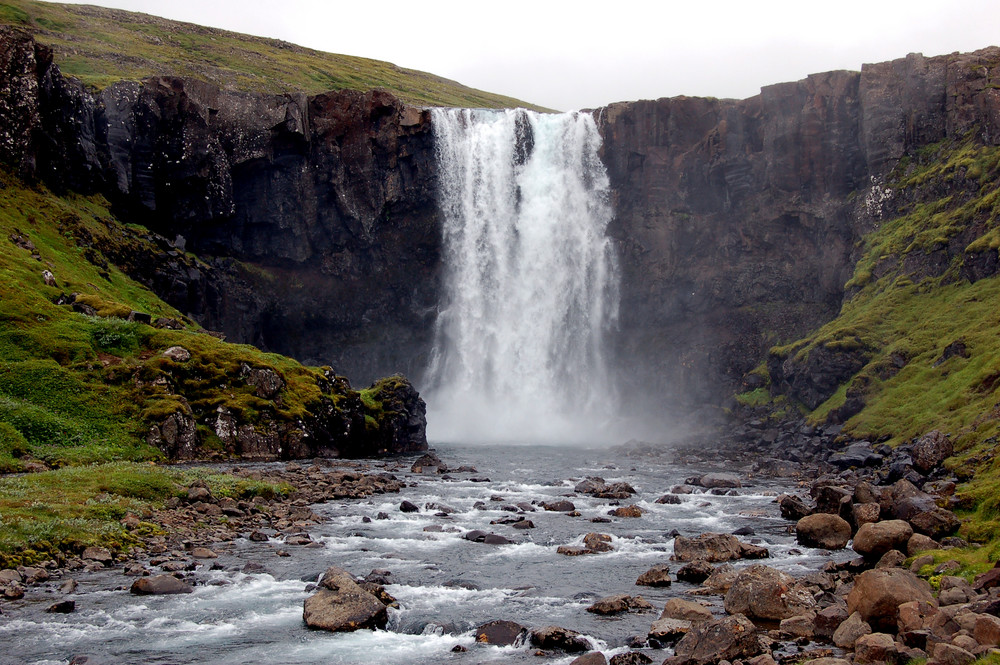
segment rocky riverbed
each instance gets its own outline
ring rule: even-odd
[[[999,576],[989,573],[973,582],[947,574],[957,564],[941,563],[934,572],[935,589],[914,574],[929,562],[913,556],[924,550],[963,544],[951,534],[959,524],[949,509],[955,484],[940,466],[950,444],[933,434],[895,452],[862,442],[834,445],[837,453],[808,452],[811,439],[835,433],[784,431],[771,442],[725,447],[708,457],[701,447],[670,449],[635,442],[615,449],[451,447],[429,456],[373,462],[329,461],[243,466],[235,474],[292,486],[289,496],[240,501],[215,497],[197,482],[158,512],[124,518],[144,544],[125,561],[97,549],[60,563],[0,572],[3,594],[0,639],[17,647],[21,663],[223,662],[536,662],[539,655],[554,662],[673,663],[680,665],[743,661],[754,665],[833,657],[859,662],[900,662],[925,655],[935,662],[961,663],[988,652],[1000,639],[1000,594],[991,588]],[[777,443],[790,436],[806,436],[801,444]]]

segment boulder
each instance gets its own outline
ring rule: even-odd
[[[671,579],[669,573],[669,566],[662,564],[654,566],[639,576],[635,584],[640,586],[661,587],[671,585]]]
[[[707,621],[712,620],[713,616],[712,612],[706,607],[698,603],[678,598],[671,598],[666,603],[660,618],[663,619],[667,618],[694,622]]]
[[[900,604],[898,608],[897,629],[900,634],[923,630],[929,626],[931,619],[937,616],[940,612],[935,603],[915,600]]]
[[[868,503],[853,503],[851,509],[851,516],[855,529],[859,528],[865,524],[879,521],[881,508],[880,504],[876,502],[870,502]]]
[[[867,559],[876,560],[892,549],[903,550],[913,533],[912,527],[906,522],[902,520],[888,520],[882,522],[863,524],[854,537],[852,548]]]
[[[556,626],[547,626],[530,632],[530,641],[533,646],[542,649],[558,649],[569,653],[589,651],[593,646],[576,631]]]
[[[733,473],[715,472],[702,475],[698,480],[698,484],[708,489],[717,488],[737,488],[742,487],[741,481],[737,475]]]
[[[602,598],[596,601],[590,606],[586,608],[586,611],[596,614],[607,616],[627,612],[643,612],[652,610],[653,606],[641,596],[634,597],[626,594],[617,594],[609,597]]]
[[[575,505],[570,501],[566,500],[560,500],[556,501],[543,503],[541,505],[546,511],[559,512],[563,512],[567,513],[575,511],[576,509]]]
[[[514,622],[505,620],[494,620],[481,625],[475,629],[475,642],[503,646],[517,645],[524,642],[527,632],[523,626]]]
[[[813,513],[813,508],[808,505],[804,500],[796,496],[784,494],[778,497],[777,500],[782,517],[791,520],[798,520]]]
[[[853,588],[847,598],[848,612],[856,612],[877,631],[896,631],[900,605],[914,600],[932,603],[934,601],[929,584],[907,570],[896,568],[886,568],[866,571],[856,577]]]
[[[408,500],[403,500],[399,506],[399,510],[404,513],[412,513],[419,512],[420,508],[416,505]]]
[[[815,614],[810,612],[789,617],[780,621],[779,628],[781,632],[795,637],[812,638],[815,630]]]
[[[968,665],[976,660],[976,657],[968,651],[952,644],[942,642],[935,645],[932,652],[932,659],[938,665]]]
[[[756,627],[747,617],[739,614],[694,625],[675,647],[675,653],[679,663],[687,665],[706,665],[724,660],[732,661],[757,656],[760,650]]]
[[[164,595],[192,593],[194,590],[191,585],[171,575],[166,574],[156,575],[157,576],[143,577],[136,580],[132,585],[130,589],[131,593],[137,595]]]
[[[754,564],[742,570],[738,573],[725,597],[724,606],[727,613],[734,614],[742,614],[752,619],[757,619],[777,621],[804,613],[816,604],[809,592],[793,587],[794,579],[788,575],[766,565]]]
[[[654,662],[649,656],[639,651],[629,651],[629,652],[617,654],[610,659],[609,665],[649,665]]]
[[[388,621],[386,605],[373,595],[358,585],[347,571],[336,567],[330,567],[325,573],[320,582],[320,590],[305,600],[303,610],[303,621],[311,628],[339,632],[349,632],[361,629],[385,628]]]
[[[908,556],[912,557],[922,552],[934,549],[940,549],[939,543],[932,538],[923,534],[915,533],[907,542],[905,551]]]
[[[191,359],[191,352],[180,346],[171,346],[165,350],[162,354],[164,356],[175,362],[181,363],[182,362],[186,362]]]
[[[690,630],[692,626],[692,622],[686,620],[669,618],[661,618],[654,622],[650,628],[647,637],[651,644],[655,644],[661,646],[673,644],[684,637]]]
[[[852,649],[859,638],[872,632],[872,628],[861,616],[858,612],[853,612],[850,616],[837,627],[832,636],[832,640],[835,645],[844,649]]]
[[[594,651],[578,657],[571,661],[568,665],[607,665],[608,662],[602,652],[598,651]]]
[[[940,431],[934,430],[919,438],[913,445],[910,453],[913,463],[913,467],[922,473],[926,474],[944,462],[954,451],[952,442]]]
[[[818,637],[832,640],[835,630],[849,617],[845,607],[841,605],[832,605],[817,612],[814,619],[814,627],[813,634]]]
[[[980,645],[987,646],[996,646],[1000,645],[1000,618],[987,614],[978,614],[976,618],[973,632],[973,636]]]
[[[101,547],[91,546],[84,549],[84,550],[80,557],[85,560],[95,561],[107,565],[114,561],[111,553],[108,549]]]
[[[960,520],[953,512],[935,505],[931,505],[907,518],[914,531],[936,540],[952,535],[960,527]]]
[[[694,584],[700,584],[710,577],[716,568],[706,561],[701,560],[699,561],[694,561],[685,565],[678,570],[676,576],[678,581],[681,581]]]
[[[672,559],[680,561],[693,561],[720,562],[744,558],[763,558],[767,556],[767,549],[744,543],[731,534],[705,533],[693,538],[678,536],[674,539],[674,552]]]
[[[583,539],[585,547],[592,552],[606,552],[614,549],[611,543],[612,539],[610,535],[592,532],[585,535]]]
[[[875,663],[896,663],[899,654],[893,637],[885,633],[872,633],[858,638],[854,644],[855,654],[854,665],[867,665]]]
[[[798,543],[808,547],[813,547],[832,550],[841,549],[846,546],[851,537],[851,525],[845,520],[837,515],[825,513],[818,513],[801,518],[796,525],[796,538]]]
[[[634,505],[621,506],[610,511],[609,514],[615,517],[624,518],[638,518],[642,516],[643,512],[641,508],[633,504]]]

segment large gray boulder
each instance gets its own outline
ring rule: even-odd
[[[136,580],[132,585],[130,589],[131,593],[137,595],[162,595],[185,594],[193,592],[193,587],[186,582],[168,574],[155,575],[157,576],[143,577]]]
[[[765,548],[744,543],[731,534],[711,533],[704,533],[694,538],[689,538],[682,536],[677,536],[674,540],[674,553],[672,559],[680,561],[696,561],[719,562],[747,558],[765,558],[769,555]]]
[[[348,572],[336,567],[331,567],[326,572],[320,582],[320,590],[304,602],[303,619],[310,628],[321,629],[336,632],[349,632],[361,629],[385,628],[388,621],[386,606],[375,596],[359,586]]]

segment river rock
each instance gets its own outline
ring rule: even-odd
[[[756,656],[760,651],[756,628],[747,617],[738,614],[711,621],[692,625],[691,629],[675,647],[675,653],[679,663],[685,665],[706,665],[724,660],[732,661]]]
[[[816,615],[814,619],[814,635],[821,638],[832,639],[835,631],[848,618],[848,614],[844,606],[837,604],[821,609]]]
[[[494,620],[481,625],[476,629],[475,636],[476,642],[501,646],[517,645],[524,642],[528,630],[515,622],[504,620]]]
[[[669,571],[669,566],[662,564],[654,566],[639,576],[635,583],[636,585],[645,586],[656,587],[671,586],[671,581]]]
[[[583,539],[585,547],[592,552],[606,552],[614,549],[611,543],[612,539],[610,535],[592,532],[585,535]]]
[[[777,621],[801,614],[813,607],[816,603],[808,592],[793,587],[794,579],[788,575],[766,565],[754,564],[742,570],[738,573],[725,597],[724,605],[727,612],[731,614],[742,614],[752,619],[757,619]]]
[[[593,652],[585,654],[576,658],[569,663],[569,665],[607,665],[607,660],[603,653],[599,651],[593,651]]]
[[[717,488],[737,488],[742,487],[741,481],[737,475],[732,473],[718,472],[703,474],[698,480],[698,484],[708,489]]]
[[[676,495],[672,494],[665,494],[656,499],[655,503],[658,504],[675,505],[679,505],[681,502],[680,498]]]
[[[895,663],[898,657],[898,653],[894,639],[891,635],[884,633],[872,633],[858,638],[854,644],[855,656],[854,661],[855,665],[868,665],[874,663]]]
[[[881,508],[880,504],[876,502],[870,502],[868,503],[853,503],[851,509],[851,515],[854,527],[859,528],[865,524],[879,522]]]
[[[694,561],[685,565],[678,570],[676,576],[678,581],[682,581],[694,584],[700,584],[709,578],[715,569],[709,562],[703,561]]]
[[[147,577],[142,577],[136,580],[130,587],[130,593],[137,595],[160,595],[183,594],[192,593],[194,590],[191,585],[169,574],[163,574]]]
[[[634,505],[623,506],[616,508],[609,512],[610,515],[621,518],[638,518],[642,516],[643,512],[639,507],[633,504]]]
[[[939,543],[932,538],[923,534],[915,533],[907,542],[905,551],[908,556],[913,557],[922,552],[934,549],[940,549]]]
[[[639,651],[630,651],[625,653],[617,654],[610,659],[609,665],[649,665],[654,662],[649,656]]]
[[[557,649],[570,653],[587,651],[591,649],[591,644],[577,632],[557,626],[548,626],[531,631],[530,640],[532,645],[541,649]]]
[[[960,527],[960,520],[953,512],[935,505],[931,505],[907,518],[907,520],[916,532],[923,534],[933,539],[942,539],[954,533]]]
[[[407,500],[403,500],[399,506],[399,510],[404,513],[414,513],[420,511],[419,507],[413,503]]]
[[[932,659],[938,665],[968,665],[976,660],[976,656],[966,650],[952,644],[941,642],[934,646],[932,653]]]
[[[673,644],[684,637],[691,630],[692,622],[685,620],[669,618],[661,618],[653,623],[648,631],[647,638],[652,645],[662,646]]]
[[[74,612],[76,608],[75,600],[63,600],[52,604],[45,611],[48,613],[59,613],[66,614]]]
[[[541,506],[547,511],[568,513],[576,510],[575,506],[571,501],[565,500],[558,500],[556,501],[542,503]]]
[[[914,467],[922,473],[926,474],[942,463],[953,454],[953,443],[940,431],[934,430],[919,438],[912,448],[910,452]]]
[[[882,522],[863,524],[855,535],[852,548],[867,559],[877,559],[890,550],[895,549],[901,550],[905,548],[909,539],[913,534],[913,529],[908,523],[902,520],[887,520]]]
[[[815,613],[807,613],[805,614],[800,614],[780,620],[779,630],[783,633],[796,637],[813,638],[815,627]]]
[[[833,643],[837,646],[844,649],[852,649],[858,638],[864,635],[870,634],[872,630],[871,626],[864,620],[858,612],[853,612],[846,620],[841,623],[833,633],[832,638]]]
[[[712,612],[706,607],[698,603],[678,598],[671,598],[666,603],[660,617],[662,619],[668,618],[688,621],[693,623],[712,620],[713,616]]]
[[[848,612],[856,612],[876,630],[896,631],[900,605],[914,600],[933,602],[933,596],[928,583],[906,570],[895,568],[889,568],[866,571],[856,577],[853,588],[847,598]]]
[[[782,517],[791,520],[798,520],[813,513],[813,508],[808,505],[802,498],[792,495],[782,494],[777,499]]]
[[[732,534],[704,533],[695,538],[689,538],[682,536],[677,536],[674,540],[674,549],[673,560],[690,561],[700,560],[710,562],[720,562],[744,558],[762,558],[767,556],[767,549],[743,543]]]
[[[320,590],[305,600],[303,610],[303,621],[311,628],[327,630],[335,632],[347,632],[363,629],[385,628],[388,620],[386,605],[373,595],[358,585],[347,571],[336,567],[331,567],[324,574],[320,582]]]
[[[590,606],[586,608],[586,611],[596,614],[603,615],[612,615],[627,612],[644,612],[653,610],[653,606],[641,596],[634,597],[626,594],[618,594],[603,598],[596,601]]]
[[[796,538],[798,543],[805,546],[833,550],[845,548],[850,539],[852,531],[849,523],[837,515],[825,513],[818,513],[801,518],[796,525]]]

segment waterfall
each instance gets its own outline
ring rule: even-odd
[[[429,437],[439,441],[528,441],[569,442],[598,439],[616,410],[615,392],[609,380],[604,351],[605,336],[617,319],[617,271],[614,250],[605,232],[611,217],[608,177],[598,154],[601,142],[593,117],[586,113],[540,114],[522,110],[435,109],[433,113],[443,225],[445,295],[437,318],[434,353],[426,376]]]

